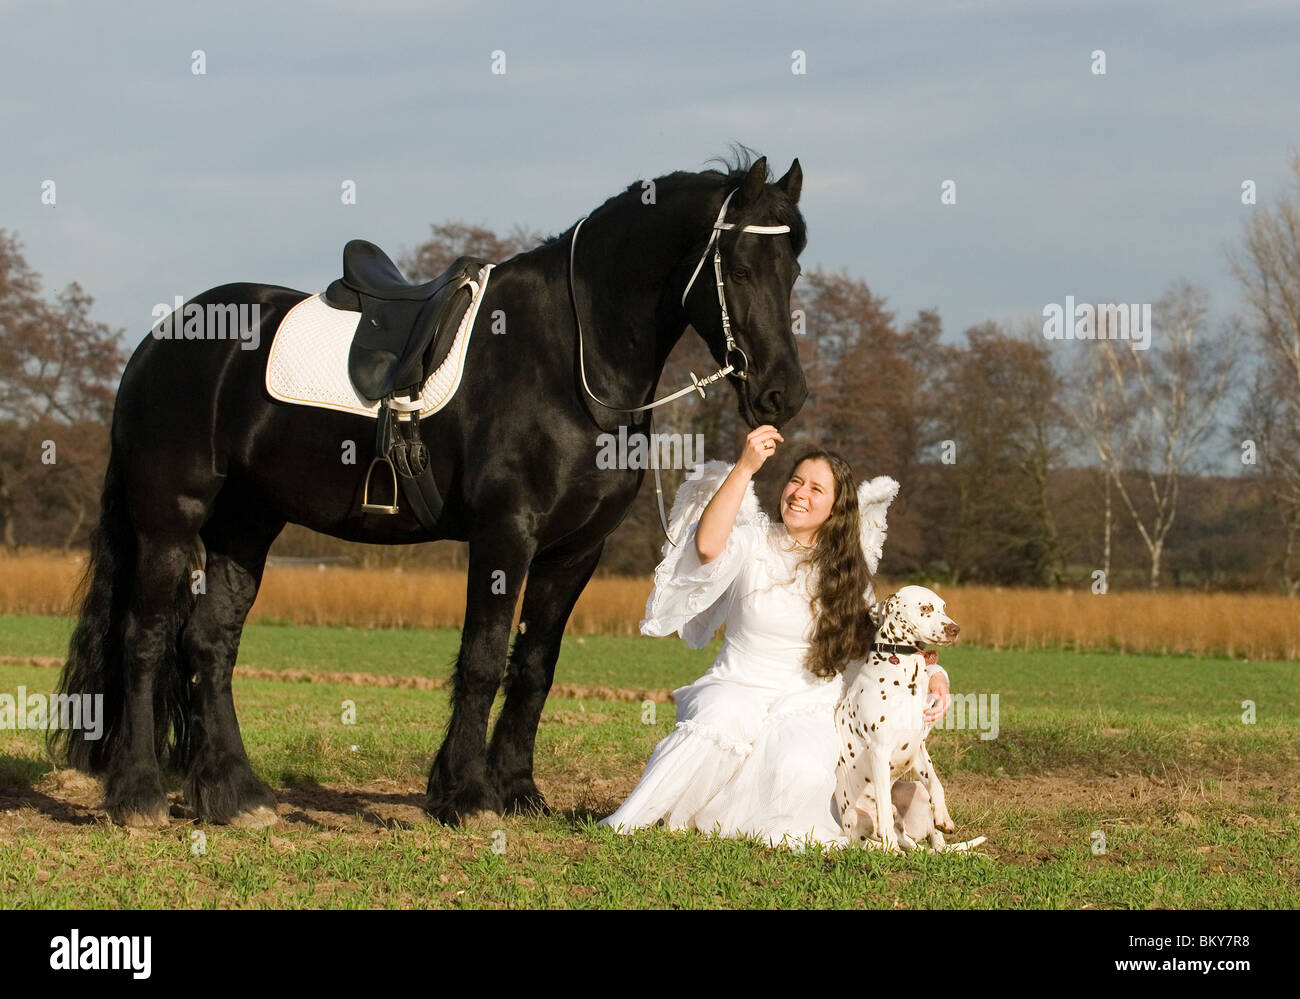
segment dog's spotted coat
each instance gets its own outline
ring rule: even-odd
[[[891,850],[916,848],[916,842],[899,819],[893,794],[894,782],[914,770],[928,793],[930,812],[924,833],[936,851],[944,848],[943,833],[955,831],[947,810],[943,790],[924,742],[932,726],[922,718],[928,693],[923,653],[893,653],[874,648],[866,660],[851,664],[846,672],[844,692],[834,711],[842,748],[838,762],[835,802],[841,816],[841,825],[850,840]],[[907,646],[951,644],[960,629],[947,615],[944,601],[930,589],[908,585],[875,607],[872,615],[878,626],[875,643]]]

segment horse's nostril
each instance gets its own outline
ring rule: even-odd
[[[783,393],[779,390],[774,389],[764,393],[761,397],[760,401],[766,411],[771,412],[781,411],[784,398]]]

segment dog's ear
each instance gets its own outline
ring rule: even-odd
[[[873,617],[875,606],[869,604],[864,606],[861,624],[862,631],[864,632],[868,643],[875,643],[879,630],[879,626]]]
[[[878,602],[870,609],[870,616],[874,625],[879,629],[889,615],[895,608],[897,604],[897,594],[893,594],[884,600]]]

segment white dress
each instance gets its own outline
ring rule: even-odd
[[[659,565],[641,632],[662,637],[679,630],[692,646],[701,647],[725,619],[725,642],[711,668],[696,682],[673,691],[678,721],[675,730],[657,745],[636,788],[619,809],[598,823],[624,833],[662,821],[671,829],[693,828],[729,837],[756,835],[771,845],[813,842],[834,846],[847,845],[833,801],[838,753],[833,711],[842,689],[842,677],[818,678],[804,666],[814,627],[808,591],[816,578],[802,551],[795,550],[783,524],[760,515],[734,525],[722,554],[702,565],[695,547],[698,519]]]

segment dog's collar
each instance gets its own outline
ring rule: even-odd
[[[900,645],[881,643],[872,643],[872,648],[877,649],[894,654],[916,654],[919,650],[917,647],[908,645]]]

